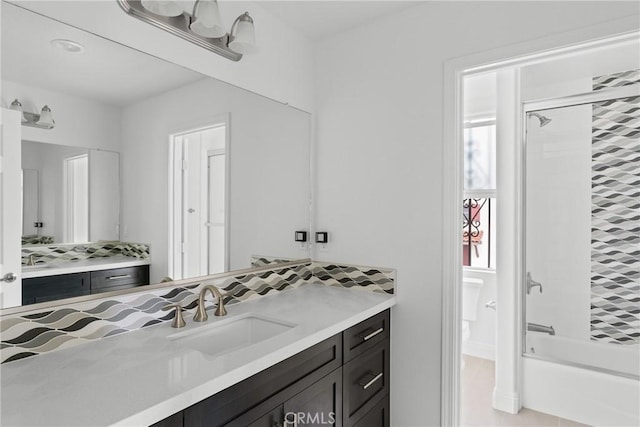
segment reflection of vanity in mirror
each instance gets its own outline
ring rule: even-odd
[[[309,230],[310,217],[309,148],[310,120],[309,114],[82,31],[8,3],[2,3],[2,105],[7,108],[17,98],[26,112],[38,113],[44,104],[49,105],[56,123],[52,130],[22,126],[22,160],[23,210],[22,241],[23,280],[99,271],[116,271],[111,277],[120,277],[117,268],[148,266],[146,283],[158,283],[165,279],[184,279],[251,267],[259,259],[291,260],[309,257],[308,245],[294,242],[294,230]],[[72,40],[81,46],[79,53],[57,48],[57,40]],[[95,292],[86,288],[81,295],[89,295]]]

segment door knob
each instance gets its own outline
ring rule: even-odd
[[[2,278],[1,276],[0,281],[5,281],[3,282],[9,283],[14,282],[17,278],[17,276],[13,273],[6,273]]]

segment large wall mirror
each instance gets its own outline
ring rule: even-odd
[[[310,230],[310,114],[293,108],[78,29],[3,1],[2,6],[2,106],[6,108],[17,98],[25,111],[38,113],[45,104],[50,107],[55,121],[53,130],[22,126],[22,174],[22,224],[15,224],[22,229],[23,245],[80,244],[98,240],[114,240],[149,244],[151,253],[150,280],[152,284],[171,274],[177,279],[251,267],[251,256],[297,259],[309,257],[308,246],[294,242],[294,230]],[[198,260],[204,247],[213,255],[192,265],[175,265],[179,252],[192,251],[191,260]],[[82,47],[66,44],[65,39],[78,43]]]

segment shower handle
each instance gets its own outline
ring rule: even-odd
[[[526,290],[527,294],[531,293],[532,288],[537,287],[539,287],[539,290],[541,294],[543,291],[541,283],[534,280],[533,279],[530,272],[527,272],[526,283]]]

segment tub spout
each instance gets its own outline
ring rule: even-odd
[[[555,331],[553,327],[554,326],[546,326],[534,323],[527,323],[527,331],[538,332],[547,333],[550,335],[555,335]]]

